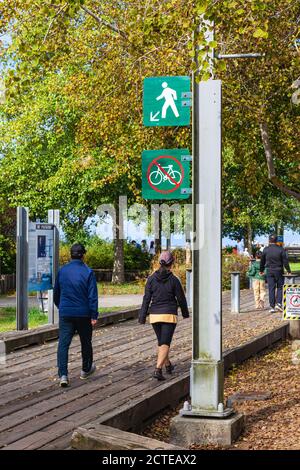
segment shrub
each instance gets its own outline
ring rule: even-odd
[[[143,252],[138,248],[128,243],[124,243],[124,258],[125,270],[134,270],[145,271],[149,270],[151,261],[151,256],[147,252]]]
[[[93,269],[112,269],[113,265],[113,243],[111,242],[104,241],[100,239],[92,240],[92,243],[87,246],[86,261],[87,265]]]
[[[223,252],[223,254],[232,254],[233,252],[233,247],[231,246],[227,246],[222,250]]]
[[[70,253],[70,245],[68,244],[62,243],[64,244],[60,244],[59,257],[59,262],[61,266],[68,263],[69,262],[71,258]]]
[[[92,237],[86,247],[87,251],[85,259],[87,265],[93,269],[113,269],[114,249],[113,242],[102,240],[97,237]],[[149,270],[151,258],[148,253],[144,253],[138,248],[128,243],[124,243],[124,262],[125,270],[134,270],[145,271]],[[66,244],[60,244],[60,264],[63,265],[70,261],[70,245]]]
[[[250,261],[248,257],[241,255],[227,254],[229,255],[223,255],[222,278],[222,290],[229,290],[231,287],[231,277],[230,272],[237,271],[241,273],[240,278],[240,284],[241,288],[247,288],[248,284],[248,279],[246,275],[249,268]]]

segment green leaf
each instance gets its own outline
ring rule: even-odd
[[[264,31],[260,28],[258,28],[254,31],[253,36],[253,37],[258,38],[268,38],[268,32],[266,31]]]

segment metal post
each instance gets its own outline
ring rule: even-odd
[[[53,252],[53,257],[52,278],[54,284],[59,267],[59,237],[60,215],[60,210],[48,210],[48,223],[51,223],[55,225],[54,229]],[[53,290],[48,290],[48,324],[58,324],[58,310],[54,304],[53,297]]]
[[[17,207],[17,246],[16,253],[17,251],[16,262],[16,299],[17,303],[16,307],[16,324],[17,330],[24,330],[28,329],[28,294],[27,290],[28,278],[28,209],[23,207]]]
[[[298,277],[294,274],[290,274],[292,275],[285,275],[284,278],[284,283],[287,284],[296,284],[296,277]]]
[[[240,313],[240,272],[232,272],[231,275],[231,313]]]
[[[169,250],[171,249],[171,239],[167,237],[166,240],[166,250],[170,251]],[[170,236],[171,238],[171,233]]]
[[[189,309],[192,305],[192,269],[188,268],[186,270],[186,292],[187,302]]]
[[[193,260],[193,357],[191,367],[191,406],[189,410],[180,410],[182,415],[217,417],[226,417],[232,413],[231,409],[224,410],[223,401],[224,368],[222,353],[222,316],[221,293],[221,83],[218,79],[198,83],[194,79],[193,137],[194,141],[193,160],[193,187],[194,233]],[[204,239],[199,242],[199,233],[202,226],[204,231]]]

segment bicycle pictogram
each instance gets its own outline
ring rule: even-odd
[[[148,183],[154,190],[163,194],[167,194],[172,192],[179,188],[183,180],[184,176],[184,170],[181,162],[174,157],[169,155],[164,155],[156,158],[151,162],[148,168],[147,175]]]
[[[171,164],[167,166],[163,166],[159,165],[156,170],[154,170],[151,172],[149,177],[152,184],[156,186],[166,181],[173,185],[180,183],[181,178],[181,173],[178,171],[173,169],[173,165]]]

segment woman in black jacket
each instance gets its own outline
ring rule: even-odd
[[[141,309],[139,315],[139,323],[144,324],[146,321],[146,317],[149,312],[149,321],[152,325],[157,337],[158,343],[158,355],[156,368],[152,376],[159,380],[164,380],[165,378],[162,373],[162,367],[165,365],[167,373],[171,374],[174,368],[169,359],[169,352],[170,346],[177,322],[177,311],[179,303],[184,318],[189,318],[189,312],[185,295],[179,279],[171,271],[174,260],[172,253],[166,251],[161,253],[159,260],[161,267],[148,278],[145,288],[145,292]]]

